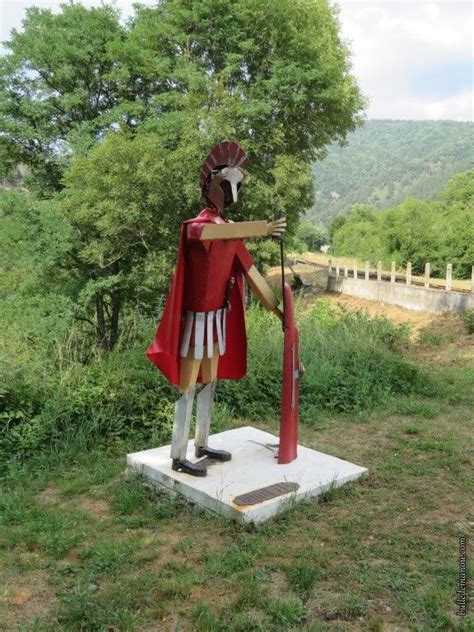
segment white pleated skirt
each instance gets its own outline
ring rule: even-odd
[[[223,308],[218,310],[207,312],[199,312],[187,311],[186,320],[181,346],[180,353],[180,357],[188,357],[190,349],[194,349],[193,356],[196,360],[204,358],[204,349],[206,349],[206,356],[210,358],[214,355],[214,342],[217,338],[217,352],[220,357],[225,353],[226,347],[226,320],[227,308]]]

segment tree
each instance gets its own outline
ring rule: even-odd
[[[59,14],[33,7],[27,10],[22,32],[13,31],[0,67],[0,154],[10,156],[3,169],[22,161],[31,166],[42,179],[42,186],[56,191],[61,185],[61,175],[73,155],[97,142],[106,130],[119,126],[134,128],[145,119],[172,143],[179,142],[180,125],[186,114],[186,98],[193,94],[203,109],[201,125],[215,134],[223,118],[215,115],[221,108],[222,96],[232,96],[225,116],[230,118],[234,132],[241,141],[252,139],[255,153],[267,169],[273,164],[276,152],[313,159],[331,140],[344,138],[347,131],[355,128],[363,103],[353,77],[349,72],[348,52],[340,40],[335,10],[324,0],[286,0],[282,2],[243,0],[237,3],[230,0],[164,0],[154,8],[137,7],[134,19],[126,26],[120,26],[117,10],[109,5],[88,9],[77,3],[63,4]]]
[[[400,205],[381,214],[380,218],[381,222],[380,231],[386,242],[384,260],[392,257],[403,266],[408,262],[412,262],[412,269],[415,274],[423,275],[425,263],[430,261],[433,274],[440,273],[445,265],[438,263],[443,251],[442,245],[443,241],[444,226],[440,223],[439,211],[435,203],[409,198]]]
[[[347,212],[345,212],[337,215],[332,219],[328,227],[328,234],[331,244],[333,243],[334,237],[338,230],[342,228],[345,223],[347,219]]]
[[[76,151],[90,147],[115,122],[127,121],[127,115],[113,110],[130,96],[127,90],[127,74],[116,55],[125,36],[125,30],[119,23],[117,10],[111,6],[87,9],[79,3],[61,5],[61,12],[55,15],[51,11],[34,7],[27,9],[22,31],[13,30],[11,38],[5,45],[9,53],[0,58],[0,156],[8,158],[2,161],[3,174],[20,162],[31,166],[41,191],[46,193],[60,189],[62,173]]]
[[[394,208],[378,211],[369,207],[357,206],[334,218],[330,227],[333,231],[332,245],[335,254],[353,256],[373,260],[382,260],[387,264],[394,260],[399,266],[411,261],[415,274],[423,274],[425,263],[430,262],[432,275],[444,276],[447,263],[453,263],[453,273],[459,278],[470,278],[472,263],[474,259],[474,224],[472,220],[474,209],[474,193],[473,180],[474,170],[455,175],[437,199],[430,202],[409,198]]]
[[[195,183],[189,182],[187,165],[197,160],[196,150],[191,143],[172,151],[165,148],[156,134],[138,134],[134,136],[126,132],[116,132],[109,135],[85,156],[78,157],[67,172],[65,178],[66,187],[61,197],[62,214],[70,221],[76,232],[77,238],[70,262],[71,273],[79,269],[82,280],[79,304],[82,318],[94,311],[97,345],[104,351],[111,350],[118,339],[120,314],[123,308],[132,308],[157,315],[162,303],[159,297],[167,284],[179,235],[179,225],[186,217],[186,209],[199,202],[199,190]]]
[[[341,255],[357,257],[363,260],[376,261],[380,259],[384,259],[385,252],[383,238],[380,234],[378,228],[378,223],[354,218],[347,221],[343,225],[334,235],[331,252],[337,255]]]
[[[290,234],[294,233],[299,214],[312,204],[311,163],[332,140],[340,140],[358,124],[363,102],[349,67],[348,52],[340,39],[336,11],[324,0],[239,0],[163,0],[153,8],[136,5],[136,13],[126,26],[121,26],[115,9],[107,6],[89,10],[78,4],[63,5],[60,15],[36,9],[28,10],[23,33],[14,33],[0,71],[3,108],[0,112],[1,143],[29,165],[42,182],[44,195],[67,185],[61,196],[62,213],[74,227],[76,238],[70,260],[71,273],[81,276],[80,306],[83,318],[94,319],[98,345],[110,350],[118,338],[120,313],[134,305],[148,311],[156,310],[156,297],[163,288],[172,265],[179,221],[199,210],[198,170],[211,145],[225,137],[238,139],[250,155],[249,175],[244,192],[245,203],[236,207],[233,219],[271,218],[279,212],[288,216]]]
[[[299,222],[296,236],[299,240],[303,241],[309,251],[318,251],[322,245],[326,244],[328,240],[328,236],[325,230],[309,221],[309,220],[304,219]]]
[[[445,232],[446,259],[453,263],[453,273],[460,278],[470,278],[474,261],[474,168],[463,173],[457,174],[451,179],[444,191],[439,194],[438,199],[441,205],[441,213],[444,225],[451,229]]]

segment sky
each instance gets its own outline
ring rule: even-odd
[[[353,71],[369,103],[367,110],[368,118],[423,120],[429,119],[474,120],[474,5],[471,1],[448,0],[339,0],[341,29],[342,35],[351,50]],[[0,0],[0,41],[6,40],[12,28],[20,28],[25,8],[32,5],[57,10],[60,0]],[[132,13],[133,0],[116,0],[115,4],[120,8],[125,18]],[[85,5],[99,5],[101,0],[82,0]],[[141,0],[141,4],[155,4],[155,0]]]
[[[353,70],[363,91],[369,97],[368,118],[474,120],[473,4],[454,0],[431,1],[427,0],[368,1],[340,0],[341,12],[340,16],[343,36],[348,42],[353,55]]]

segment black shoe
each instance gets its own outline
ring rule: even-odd
[[[193,463],[186,459],[181,460],[179,459],[172,459],[172,469],[176,471],[182,472],[194,476],[201,477],[205,477],[207,474],[207,469],[198,463]]]
[[[210,459],[213,459],[219,461],[230,461],[232,457],[231,453],[223,450],[215,450],[208,447],[200,447],[196,446],[195,453],[196,457],[200,458],[201,457],[206,456]]]

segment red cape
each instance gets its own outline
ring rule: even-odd
[[[180,379],[180,344],[185,321],[183,313],[183,304],[184,282],[186,270],[185,250],[186,246],[186,224],[199,222],[206,223],[213,221],[203,217],[198,217],[187,221],[182,224],[175,272],[163,314],[154,338],[147,350],[146,354],[151,361],[165,376],[170,383],[178,386]],[[231,274],[237,280],[229,298],[230,308],[227,314],[227,327],[226,350],[225,354],[219,358],[217,379],[240,379],[245,376],[247,365],[247,343],[245,327],[243,284],[243,272],[235,260]],[[202,381],[201,371],[198,377],[198,382]]]

